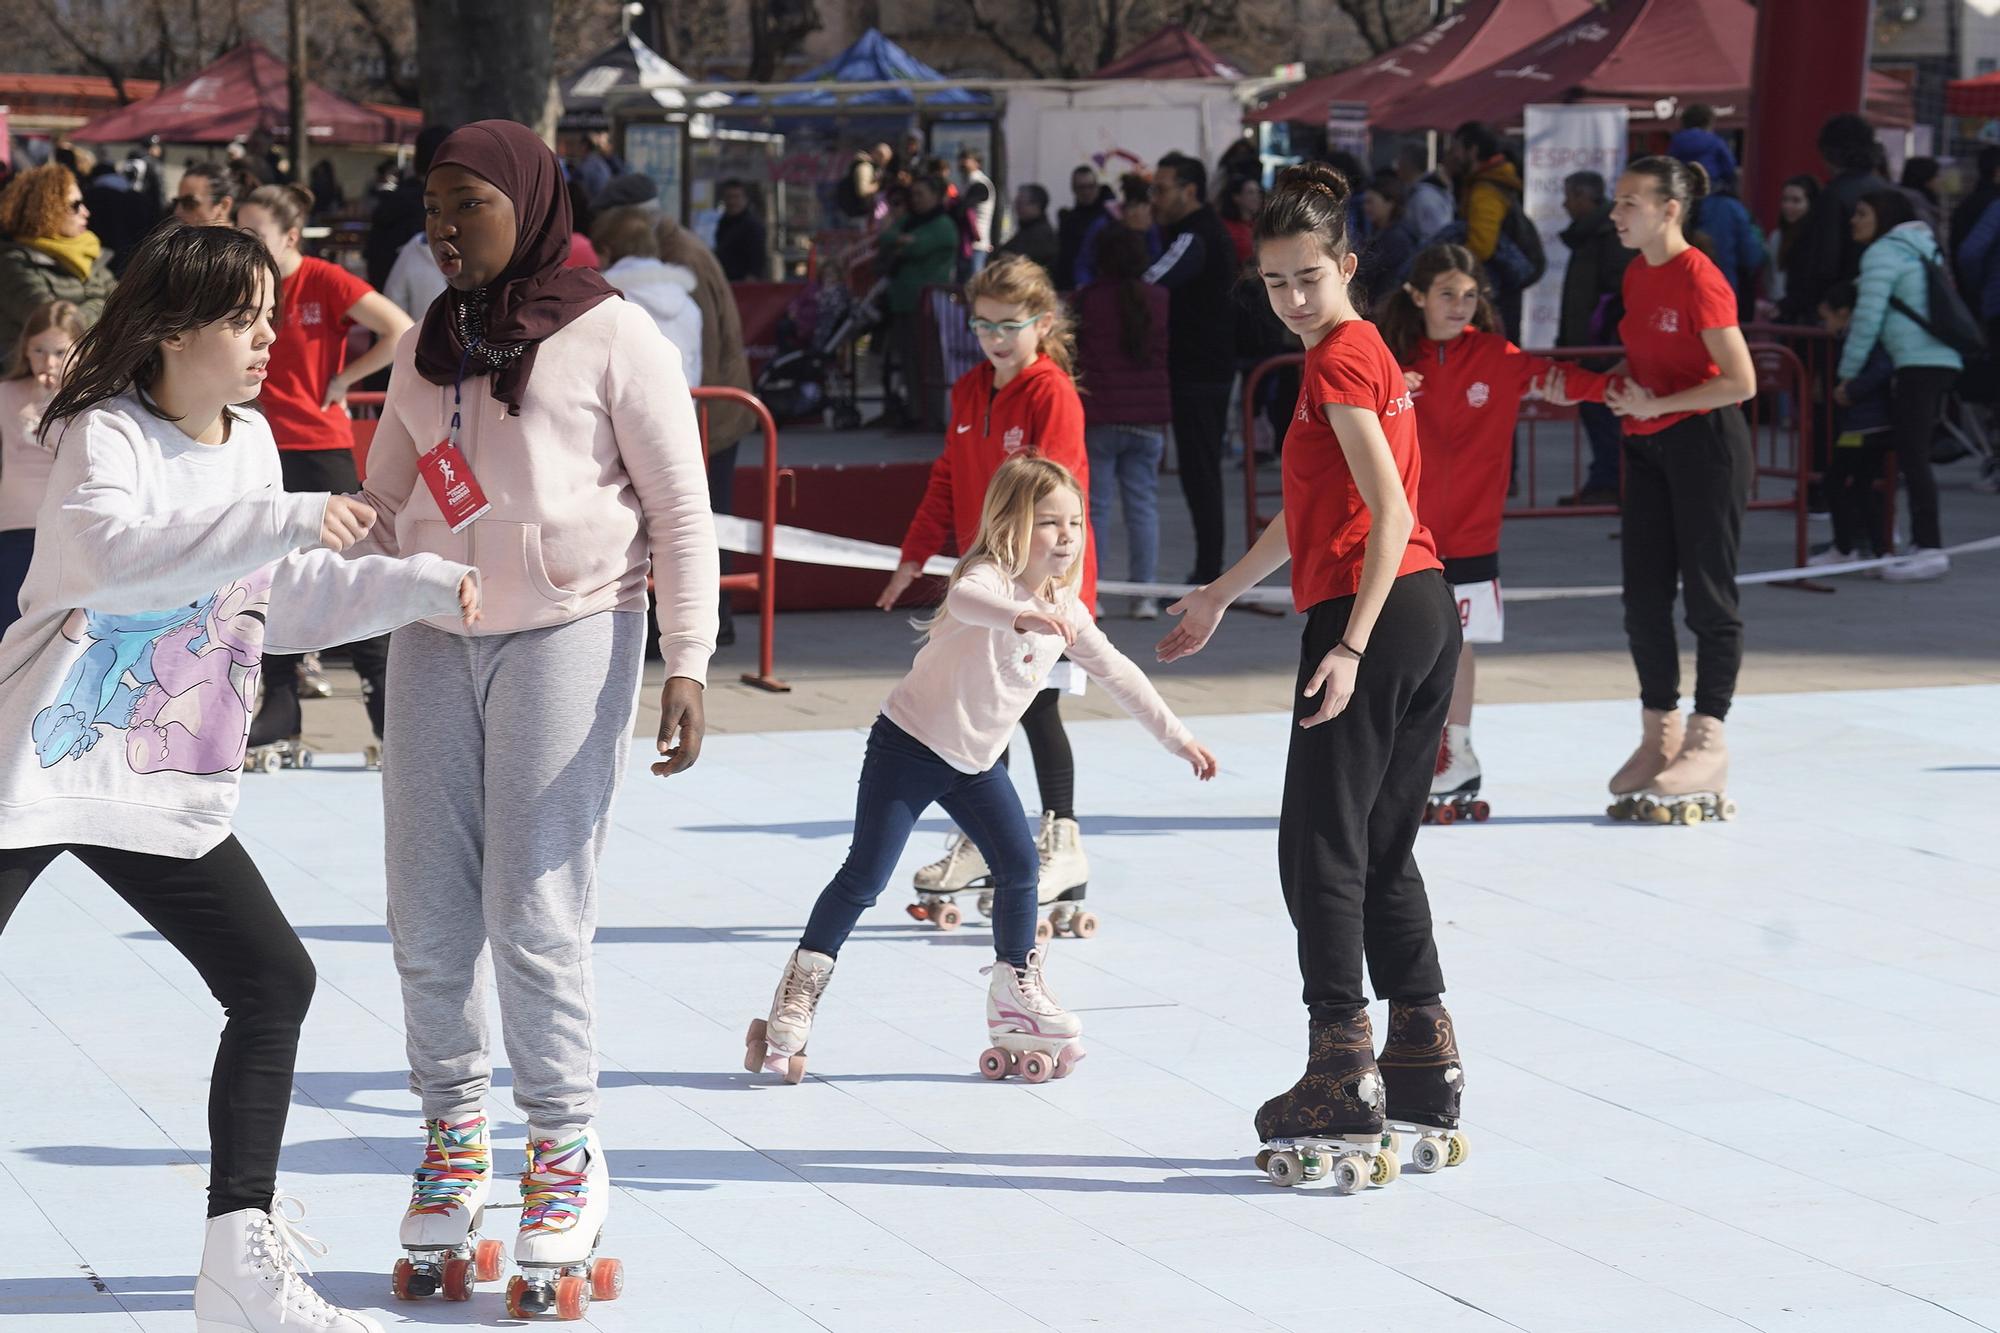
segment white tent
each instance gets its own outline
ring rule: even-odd
[[[1235,83],[1218,80],[1117,80],[1009,88],[1002,121],[1009,181],[1042,183],[1058,201],[1065,198],[1067,177],[1079,165],[1092,164],[1107,181],[1140,165],[1149,167],[1169,151],[1185,152],[1211,166],[1242,134],[1242,98]]]

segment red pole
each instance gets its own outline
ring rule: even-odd
[[[1745,179],[1752,213],[1766,225],[1773,224],[1784,179],[1803,172],[1824,178],[1825,169],[1816,147],[1821,125],[1833,114],[1863,110],[1870,41],[1871,0],[1761,0],[1757,7],[1756,45],[1753,61]]]

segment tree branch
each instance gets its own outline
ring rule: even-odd
[[[55,5],[49,0],[35,0],[37,9],[45,21],[84,62],[103,73],[111,82],[114,94],[121,106],[127,104],[132,100],[126,92],[123,68],[84,44],[73,28],[64,22]]]
[[[1050,76],[1043,66],[1014,44],[1001,30],[996,21],[981,13],[979,0],[967,0],[968,10],[975,30],[986,36],[1001,53],[1023,67],[1033,78],[1046,78]],[[1038,26],[1041,21],[1038,14]]]
[[[384,69],[384,84],[400,102],[415,106],[420,100],[420,90],[416,81],[403,75],[404,54],[397,36],[392,30],[381,11],[380,0],[350,0],[351,5],[381,55]]]

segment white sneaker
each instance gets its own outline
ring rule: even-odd
[[[1806,567],[1821,567],[1852,562],[1862,558],[1854,553],[1844,552],[1829,544],[1810,554],[1805,562]]]
[[[194,1299],[196,1333],[383,1333],[375,1319],[330,1305],[301,1275],[311,1271],[304,1254],[325,1255],[326,1246],[295,1228],[306,1212],[301,1201],[278,1194],[269,1212],[249,1208],[209,1219]]]
[[[1950,567],[1949,557],[1939,548],[1916,547],[1881,570],[1881,577],[1886,581],[1899,583],[1934,580],[1947,575]]]
[[[582,1264],[592,1255],[608,1214],[610,1183],[608,1166],[595,1129],[586,1128],[559,1143],[550,1138],[529,1144],[527,1168],[519,1179],[524,1207],[514,1249],[516,1263],[523,1266],[552,1267]]]
[[[1149,621],[1158,619],[1161,613],[1160,600],[1149,596],[1135,598],[1131,610],[1131,616],[1133,620]]]

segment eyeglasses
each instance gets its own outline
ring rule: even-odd
[[[996,322],[973,317],[968,322],[968,326],[975,336],[986,338],[1012,338],[1022,330],[1036,323],[1042,316],[1037,316],[1023,319],[1001,322]]]

